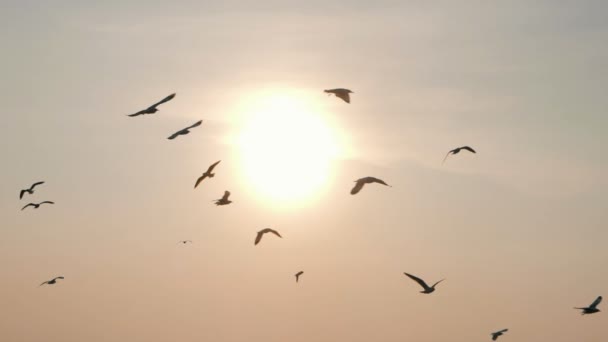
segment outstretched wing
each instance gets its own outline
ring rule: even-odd
[[[436,282],[436,283],[432,285],[433,288],[438,284],[445,280],[446,279],[441,279],[441,280]]]
[[[391,186],[389,185],[382,180],[374,177],[370,177],[370,178],[372,181],[373,182],[385,185],[386,186]]]
[[[48,281],[46,281],[42,283],[38,286],[41,286],[45,284],[48,284]]]
[[[19,198],[22,199],[23,196],[26,191],[27,193],[27,190],[22,190],[21,189]]]
[[[216,166],[222,161],[220,160],[216,162],[209,166],[207,170],[207,173],[211,173]]]
[[[206,174],[204,174],[198,178],[195,184],[194,188],[195,188],[206,178]]]
[[[279,233],[279,232],[273,229],[269,229],[268,232],[272,233],[280,238],[282,238],[282,237]]]
[[[32,203],[30,203],[26,205],[20,210],[22,210],[26,209],[26,208],[31,206],[35,207],[36,206]]]
[[[476,151],[472,148],[468,146],[464,146],[460,148],[468,151],[469,151],[473,153],[476,153]]]
[[[131,117],[135,117],[146,113],[146,110],[142,110],[136,113],[127,115],[127,116]]]
[[[508,330],[509,329],[504,329],[497,332],[497,333],[501,334],[507,332]]]
[[[601,297],[603,296],[598,296],[594,302],[589,306],[590,308],[595,309],[601,302],[603,298]]]
[[[44,201],[40,203],[39,204],[39,205],[46,204],[55,204],[54,202],[50,201]]]
[[[174,92],[173,94],[169,95],[160,101],[150,106],[149,109],[154,108],[160,105],[173,99],[176,95]]]
[[[197,127],[201,125],[203,121],[201,120],[199,120],[199,121],[195,123],[190,126],[187,127],[187,129],[189,129]]]
[[[351,195],[355,195],[356,194],[363,188],[365,183],[362,181],[358,180],[355,185],[351,190]]]
[[[52,280],[62,279],[63,281],[64,277],[63,276],[59,276],[57,277],[56,277]]]
[[[349,93],[344,91],[345,92],[336,92],[335,95],[339,98],[343,100],[347,103],[350,103],[350,97]]]
[[[404,273],[404,274],[416,282],[422,287],[426,290],[427,289],[429,289],[428,285],[421,279],[413,275],[409,274],[405,272]]]
[[[178,136],[186,133],[184,132],[187,132],[187,129],[184,129],[180,130],[176,132],[167,138],[170,140],[171,140],[175,139]]]
[[[230,192],[229,191],[225,191],[224,196],[223,194],[222,200],[228,200],[229,196],[230,196]]]
[[[447,158],[453,151],[449,151],[444,158],[442,162],[442,165],[444,163]]]
[[[258,232],[256,236],[254,245],[257,245],[261,240],[264,233],[265,232],[262,231]]]
[[[45,183],[44,181],[39,181],[41,182],[37,182],[33,184],[32,185],[30,188],[30,190],[34,190],[35,187],[39,185],[41,185]]]

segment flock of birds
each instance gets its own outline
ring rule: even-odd
[[[359,193],[366,184],[371,184],[375,183],[390,187],[392,187],[381,179],[369,176],[355,180],[355,186],[350,190],[351,195],[355,195]],[[130,117],[135,117],[148,114],[153,114],[159,111],[158,106],[172,100],[177,95],[173,93],[160,101],[144,109],[132,114],[127,115]],[[436,286],[446,279],[441,279],[430,286],[422,279],[414,275],[404,272],[405,275],[422,287],[421,293],[426,294],[430,294],[436,291]],[[350,96],[353,92],[351,90],[343,88],[336,88],[323,91],[329,95],[334,95],[347,103],[350,103]],[[574,309],[581,310],[581,315],[591,314],[599,312],[598,306],[602,300],[602,296],[598,296],[588,307],[575,307]],[[221,161],[221,160],[210,165],[206,171],[197,179],[194,185],[195,190],[206,178],[213,178],[215,175],[214,170]],[[258,245],[266,234],[274,235],[279,238],[282,238],[281,234],[276,230],[269,228],[265,228],[257,232],[253,245]],[[167,139],[172,140],[180,136],[189,134],[191,129],[198,127],[202,124],[202,119],[195,123],[170,135]],[[475,150],[468,146],[461,146],[448,151],[442,162],[442,165],[450,155],[455,155],[464,150],[476,154]],[[229,199],[231,192],[226,190],[221,198],[214,201],[217,206],[227,205],[233,202]],[[33,195],[35,187],[44,184],[43,180],[33,184],[28,188],[20,191],[19,198],[22,200],[25,194]],[[31,207],[37,209],[44,204],[55,204],[51,201],[44,201],[37,203],[28,203],[21,210]],[[53,285],[57,283],[57,280],[63,280],[64,276],[59,276],[43,282],[39,285]],[[491,333],[493,342],[509,330],[507,328]],[[299,282],[300,278],[304,273],[304,271],[300,271],[295,274],[295,282]],[[184,244],[193,243],[192,240],[182,240],[177,243]]]

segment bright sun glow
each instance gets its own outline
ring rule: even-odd
[[[309,197],[319,190],[327,181],[331,172],[332,161],[339,155],[339,145],[335,135],[320,109],[296,96],[268,94],[259,96],[252,103],[248,103],[244,113],[244,125],[239,137],[239,146],[244,172],[248,181],[257,193],[281,201],[293,201],[302,200]]]

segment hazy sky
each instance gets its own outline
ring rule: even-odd
[[[608,5],[603,1],[293,1],[98,1],[8,1],[2,3],[0,13],[2,118],[0,148],[3,163],[0,187],[0,268],[3,274],[0,295],[0,339],[4,341],[294,341],[420,341],[489,341],[491,331],[511,328],[501,341],[605,342],[608,337],[608,304],[599,305],[605,312],[583,317],[571,307],[588,305],[599,295],[608,295],[608,180],[608,135],[608,95]],[[281,201],[260,192],[254,178],[270,170],[245,165],[240,137],[263,108],[257,105],[274,96],[285,96],[303,104],[303,113],[323,120],[337,147],[321,185],[304,198]],[[268,135],[281,131],[308,146],[326,148],[316,131],[303,132],[284,122],[264,122]],[[431,296],[418,293],[420,288],[403,275],[404,270],[432,281],[447,278]],[[125,117],[175,91],[178,95],[155,115],[133,118]],[[376,175],[394,187],[369,186],[356,196],[348,194],[355,178]],[[221,159],[216,178],[193,191],[193,183],[209,164]],[[355,91],[351,105],[322,93],[323,88],[346,87]],[[205,123],[188,135],[168,142],[167,135],[202,118]],[[440,165],[447,150],[462,145],[473,145],[478,155],[459,154]],[[269,149],[265,157],[297,166],[300,150],[288,156]],[[275,227],[285,238],[268,237],[254,247],[255,231]],[[18,191],[39,179],[48,182],[20,202]],[[54,200],[56,205],[20,212],[25,202]],[[211,203],[229,189],[235,203],[221,208]],[[37,284],[60,274],[67,278],[61,284],[45,287]],[[311,172],[285,174],[296,182]],[[292,274],[306,271],[297,285]],[[177,245],[183,239],[193,239],[193,245]]]

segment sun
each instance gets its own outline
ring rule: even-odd
[[[238,143],[242,170],[246,179],[256,194],[278,201],[285,202],[301,201],[314,195],[326,184],[332,171],[332,165],[340,153],[337,136],[325,117],[321,108],[302,96],[284,93],[264,93],[248,102],[242,114],[243,127],[238,136]]]

